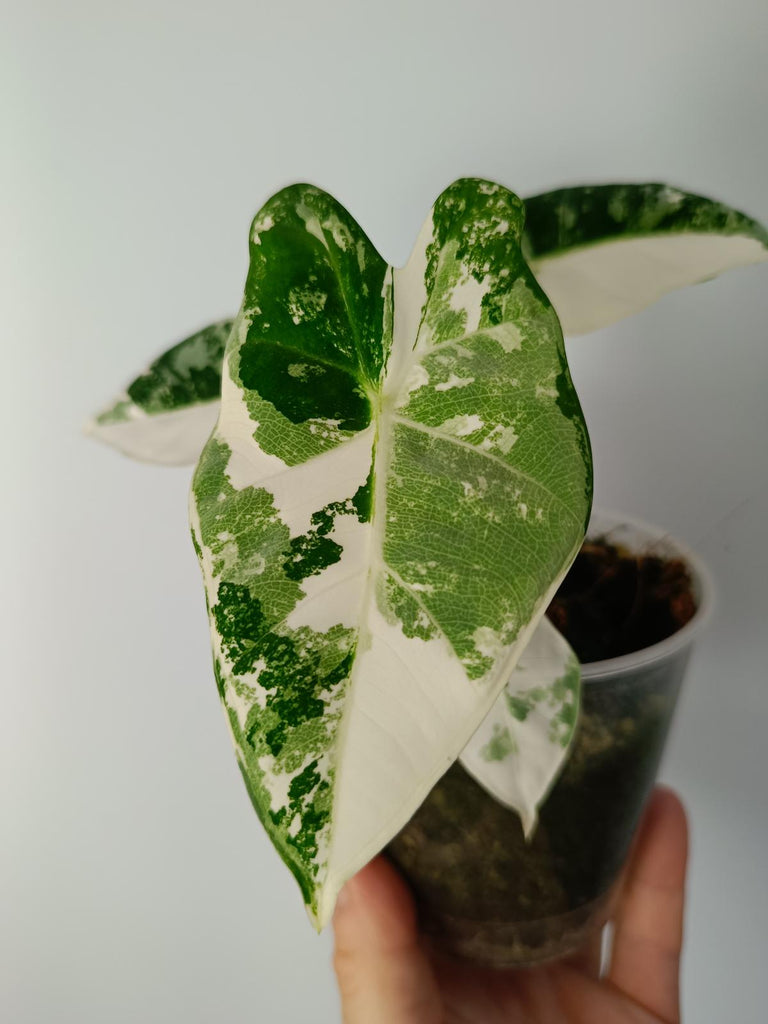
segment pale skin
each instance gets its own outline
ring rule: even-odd
[[[615,933],[610,967],[603,978],[598,977],[594,948],[563,962],[527,970],[488,971],[438,959],[427,952],[419,934],[413,901],[406,886],[388,862],[378,857],[345,886],[334,919],[335,941],[334,965],[341,995],[343,1024],[605,1024],[679,1024],[679,968],[682,944],[688,837],[685,811],[676,794],[660,787],[653,794],[637,836],[614,921]]]

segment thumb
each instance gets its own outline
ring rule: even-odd
[[[334,966],[340,991],[344,1024],[439,1024],[442,1019],[438,989],[428,960],[420,945],[413,901],[407,887],[395,870],[384,858],[378,857],[349,881],[340,894],[333,921],[335,936]]]

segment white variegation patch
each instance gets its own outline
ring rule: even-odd
[[[312,514],[332,502],[348,497],[364,482],[370,470],[375,431],[369,427],[341,445],[323,452],[307,462],[288,467],[277,457],[264,453],[257,444],[250,442],[245,446],[231,445],[232,453],[227,468],[227,477],[237,490],[258,484],[269,492],[282,519],[289,528],[292,537],[308,532]]]
[[[482,332],[484,336],[496,342],[505,353],[509,353],[520,348],[522,344],[522,336],[520,327],[513,322],[508,322],[496,326],[484,328]]]
[[[370,599],[365,604],[361,631],[363,642],[350,685],[350,696],[339,741],[344,754],[339,760],[332,846],[327,885],[317,911],[320,921],[328,920],[340,886],[378,852],[417,808],[439,776],[450,766],[461,744],[462,716],[477,715],[477,688],[467,686],[465,671],[442,635],[429,640],[405,636],[400,625],[391,623],[380,611],[376,602]],[[439,688],[424,684],[438,675],[442,682]],[[374,763],[378,780],[371,777]]]
[[[440,432],[448,435],[452,435],[458,438],[462,438],[482,430],[485,424],[481,417],[476,414],[462,414],[448,419],[441,423],[439,427]]]
[[[480,443],[480,447],[484,450],[491,450],[496,449],[503,454],[507,455],[519,437],[512,426],[506,426],[502,424],[496,424],[489,432],[486,436]]]
[[[488,294],[492,283],[489,277],[477,280],[470,272],[459,279],[450,296],[450,308],[465,315],[465,329],[467,333],[475,332],[480,323],[483,298]],[[510,226],[507,222],[507,231]]]
[[[421,363],[417,363],[409,368],[403,388],[407,395],[429,385],[430,379],[427,370]]]
[[[99,422],[98,416],[85,425],[85,433],[138,461],[171,466],[187,465],[195,462],[214,427],[219,413],[220,403],[216,400],[166,412],[148,415],[125,395],[117,399],[115,404],[122,404],[120,420]]]
[[[455,373],[451,373],[447,381],[442,382],[435,385],[435,391],[447,391],[452,389],[465,387],[474,382],[475,378],[473,377],[458,377]]]
[[[494,798],[519,813],[526,837],[530,838],[536,826],[538,808],[543,802],[564,764],[575,732],[579,703],[579,666],[575,654],[548,619],[544,618],[539,623],[508,682],[487,716],[462,752],[460,760],[462,765]]]
[[[355,628],[359,625],[360,606],[370,559],[370,551],[373,540],[371,523],[362,523],[353,515],[340,515],[335,518],[334,527],[327,537],[342,547],[341,559],[318,574],[305,578],[301,585],[304,596],[289,615],[286,624],[291,630],[305,625],[319,632],[325,632],[336,623]],[[359,484],[366,482],[363,476]]]
[[[269,215],[259,218],[255,218],[252,225],[251,234],[251,239],[253,245],[260,245],[260,234],[270,230],[274,225],[274,219]]]
[[[248,715],[255,703],[263,703],[258,700],[256,691],[245,692],[242,687],[240,693],[231,680],[226,688],[224,699],[227,706],[236,713],[241,730],[245,729]]]
[[[265,452],[254,438],[260,424],[251,418],[243,398],[242,390],[234,384],[229,374],[225,373],[222,382],[222,402],[226,404],[228,411],[228,436],[231,440],[230,447],[231,455],[225,472],[230,483],[237,491],[253,485],[255,480],[276,479],[290,469],[287,464],[280,456]]]
[[[566,334],[575,335],[586,333],[608,325],[642,310],[673,290],[715,277],[730,269],[748,265],[768,259],[768,250],[760,241],[746,237],[688,233],[612,240],[567,252],[534,262],[535,273],[556,308]]]

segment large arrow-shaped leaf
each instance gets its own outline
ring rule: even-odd
[[[566,335],[579,334],[605,326],[642,309],[676,288],[709,279],[731,268],[768,259],[768,231],[751,218],[723,204],[661,184],[614,184],[571,187],[527,198],[523,248],[531,266],[555,308]],[[223,321],[175,346],[159,359],[89,426],[92,434],[139,459],[173,464],[194,463],[216,419],[224,341],[230,324]]]
[[[349,214],[327,194],[309,186],[293,186],[271,198],[254,221],[244,302],[227,346],[220,419],[195,472],[190,513],[210,611],[216,676],[246,783],[261,820],[300,883],[310,914],[320,926],[327,922],[340,886],[399,830],[464,746],[496,700],[582,541],[591,499],[591,464],[586,431],[568,371],[558,319],[520,254],[522,203],[510,191],[487,182],[462,179],[440,196],[405,269],[389,269]]]

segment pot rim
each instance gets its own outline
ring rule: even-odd
[[[666,557],[675,556],[683,559],[691,573],[692,586],[697,605],[694,615],[681,629],[658,643],[628,654],[605,660],[582,664],[581,669],[583,683],[597,682],[608,676],[622,675],[667,659],[684,648],[690,647],[695,637],[710,618],[714,605],[714,586],[711,574],[697,554],[663,528],[641,519],[608,509],[593,508],[586,537],[605,536],[610,539],[617,534],[616,541],[637,553],[652,551]]]

